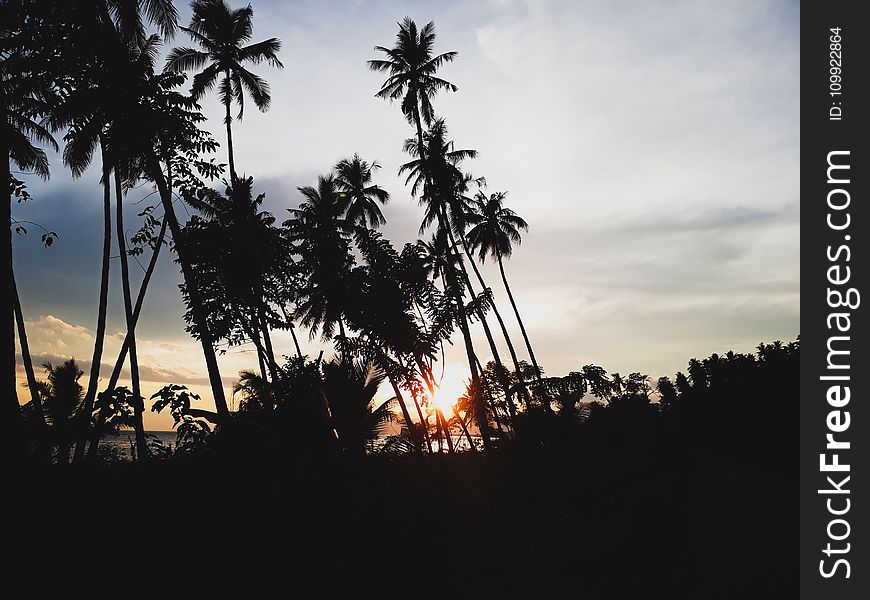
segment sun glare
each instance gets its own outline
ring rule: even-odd
[[[442,380],[436,386],[434,397],[431,404],[439,409],[448,419],[453,416],[453,410],[458,398],[465,394],[465,379],[460,375],[456,377],[451,377],[448,371]]]

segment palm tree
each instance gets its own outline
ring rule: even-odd
[[[69,450],[74,437],[76,418],[77,413],[81,410],[84,399],[84,390],[78,381],[85,374],[74,359],[70,359],[55,367],[50,363],[42,363],[47,375],[47,381],[40,381],[41,401],[52,435],[58,447],[58,462],[66,463],[69,459]]]
[[[441,90],[457,91],[457,86],[435,75],[444,63],[452,61],[458,53],[454,51],[433,55],[434,42],[436,37],[434,23],[429,22],[419,32],[414,21],[406,16],[400,24],[395,45],[391,48],[376,45],[374,49],[386,55],[388,59],[373,59],[368,61],[369,68],[377,72],[388,72],[389,76],[375,96],[392,100],[401,99],[401,109],[407,120],[416,126],[418,154],[422,165],[426,163],[425,145],[423,131],[423,122],[428,126],[432,123],[435,114],[431,100]],[[479,374],[464,307],[459,312],[458,319],[466,348],[466,353],[474,387],[480,389]],[[484,408],[481,402],[475,411],[486,451],[490,448],[487,432],[488,426]],[[426,184],[423,191],[424,203],[427,195],[434,191],[432,177],[428,169],[424,169]],[[458,295],[454,300],[462,306],[462,285],[452,281],[450,286]],[[448,225],[446,216],[442,211],[437,215],[440,226],[446,229]]]
[[[395,45],[391,48],[376,45],[374,49],[387,55],[387,60],[377,59],[369,60],[368,64],[372,71],[389,73],[389,77],[376,94],[377,97],[393,100],[401,99],[401,108],[408,121],[416,126],[418,142],[423,147],[423,123],[428,127],[434,119],[434,110],[431,101],[437,92],[444,90],[457,91],[457,86],[436,76],[436,72],[444,63],[453,61],[458,52],[452,51],[432,56],[432,52],[436,36],[433,22],[429,22],[418,32],[416,23],[406,16],[400,24]]]
[[[303,326],[308,327],[312,338],[320,331],[322,339],[332,338],[336,324],[343,339],[346,335],[342,315],[345,305],[352,295],[348,287],[348,278],[353,261],[347,234],[348,222],[340,217],[342,209],[338,201],[339,194],[334,175],[318,176],[318,187],[306,186],[297,188],[305,199],[298,209],[288,209],[292,217],[283,224],[289,228],[291,238],[298,242],[296,251],[301,257],[298,264],[305,277],[305,283],[298,291],[297,306],[295,313]]]
[[[375,160],[370,164],[360,158],[357,153],[350,159],[344,158],[335,165],[335,187],[340,191],[339,198],[348,199],[345,210],[344,217],[348,223],[374,228],[387,223],[377,203],[386,204],[390,197],[387,191],[377,186],[371,184],[373,172],[381,167]]]
[[[456,255],[456,261],[461,271],[460,275],[471,297],[475,298],[472,284],[453,233],[461,239],[465,248],[464,231],[466,227],[467,200],[463,195],[472,181],[483,182],[482,178],[477,180],[460,170],[460,164],[463,160],[476,157],[477,151],[468,149],[455,149],[453,142],[447,139],[447,129],[444,119],[436,119],[424,136],[425,148],[421,148],[413,138],[405,141],[405,151],[418,158],[400,166],[400,174],[407,172],[406,184],[412,182],[412,194],[424,187],[421,202],[425,208],[424,218],[420,228],[421,233],[434,222],[438,223],[439,228],[443,226],[450,243],[449,252]],[[495,303],[487,294],[487,289],[478,271],[478,278],[483,288],[485,303],[475,311],[483,329],[494,360],[499,368],[497,372],[506,396],[512,420],[515,412],[509,390],[508,382],[502,376],[505,372],[491,331],[485,315],[486,306],[495,307]],[[516,366],[518,365],[512,345],[503,326],[501,326]],[[428,194],[424,191],[427,186],[431,188]],[[477,267],[471,262],[477,273]]]
[[[503,261],[511,256],[514,244],[520,244],[522,239],[520,232],[528,230],[528,224],[512,210],[503,206],[505,193],[499,192],[490,195],[488,199],[483,192],[478,192],[475,198],[476,213],[466,216],[472,226],[466,237],[472,249],[476,251],[482,262],[487,256],[495,257],[498,263],[502,280],[515,314],[535,371],[537,380],[541,381],[541,372],[506,276]]]
[[[75,178],[81,176],[90,165],[94,152],[99,147],[102,163],[103,207],[103,249],[99,305],[94,347],[88,385],[81,413],[82,424],[88,421],[95,400],[105,334],[108,293],[109,257],[111,242],[111,176],[123,135],[130,133],[128,108],[142,72],[132,63],[138,58],[153,60],[158,39],[155,35],[146,40],[144,22],[140,10],[144,10],[148,21],[156,25],[167,35],[171,35],[175,27],[175,9],[168,3],[157,0],[145,0],[141,2],[123,2],[119,0],[109,0],[90,5],[80,18],[82,26],[76,35],[86,37],[78,40],[76,70],[71,74],[64,74],[72,91],[63,95],[62,102],[54,106],[46,122],[54,129],[67,128],[63,158]],[[80,459],[84,451],[84,439],[76,447],[75,458]],[[122,124],[122,132],[112,137],[112,129]]]
[[[44,82],[35,77],[29,78],[24,76],[27,60],[23,53],[0,53],[0,108],[4,112],[0,121],[0,182],[8,196],[1,201],[2,211],[0,222],[5,224],[2,228],[3,238],[0,242],[4,251],[4,263],[2,267],[5,280],[14,282],[12,255],[11,208],[14,184],[10,164],[15,164],[19,170],[32,172],[44,179],[49,178],[49,164],[44,150],[33,145],[34,141],[58,150],[58,146],[48,130],[35,120],[48,110]],[[3,320],[2,338],[7,367],[12,369],[11,377],[12,387],[6,407],[11,411],[5,422],[11,424],[18,422],[18,400],[14,389],[15,373],[15,341],[14,324],[17,320],[23,359],[32,401],[37,397],[32,361],[27,346],[27,340],[16,289],[15,295],[14,314],[10,313]],[[33,406],[42,422],[41,406],[37,401]],[[13,72],[20,69],[18,76]]]
[[[165,71],[183,71],[204,69],[194,77],[192,91],[194,98],[198,99],[219,84],[218,96],[225,107],[225,123],[227,131],[228,153],[231,182],[236,179],[231,126],[231,106],[234,101],[239,105],[238,120],[242,119],[244,112],[244,91],[249,94],[257,108],[264,112],[270,107],[271,99],[269,85],[265,80],[245,68],[245,63],[256,64],[266,61],[276,68],[284,68],[277,55],[282,43],[275,37],[253,44],[243,45],[251,39],[253,11],[250,5],[240,9],[231,9],[224,0],[195,0],[192,4],[193,13],[189,28],[181,27],[203,50],[184,47],[175,48],[168,54]]]
[[[387,378],[386,373],[372,361],[354,361],[343,364],[334,360],[323,364],[323,386],[330,408],[333,426],[338,434],[340,444],[346,453],[359,456],[364,454],[366,448],[383,432],[386,424],[394,421],[391,407],[396,398],[390,398],[375,407],[374,399],[380,387]]]

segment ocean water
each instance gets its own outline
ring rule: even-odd
[[[133,431],[121,431],[118,436],[107,436],[100,440],[99,451],[115,457],[119,460],[126,461],[132,460],[135,435]],[[147,431],[145,436],[154,436],[165,446],[174,450],[176,445],[176,431]]]
[[[113,458],[120,461],[131,461],[133,456],[133,447],[135,443],[135,435],[133,430],[119,432],[119,436],[108,436],[100,440],[99,453],[106,458]],[[176,449],[177,437],[175,431],[147,431],[145,436],[153,436],[164,446],[172,451]],[[468,443],[463,435],[451,435],[451,439],[458,452],[468,450]],[[447,447],[445,443],[440,449],[436,438],[433,434],[432,439],[433,452],[447,452]],[[369,451],[378,451],[383,447],[385,440],[381,438],[374,442]],[[482,443],[478,435],[472,435],[477,450],[482,450]]]

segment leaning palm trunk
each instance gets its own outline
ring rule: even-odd
[[[486,454],[490,452],[489,426],[483,399],[481,395],[482,388],[476,362],[477,361],[469,328],[461,293],[457,300],[460,313],[459,323],[466,349],[466,354],[471,375],[472,385],[476,395],[473,399],[475,420],[477,421]],[[447,217],[443,208],[439,212],[439,226],[445,228],[449,227]],[[450,275],[455,278],[455,273]],[[456,251],[452,247],[450,251]]]
[[[167,228],[167,221],[164,217],[156,243],[141,283],[133,311],[133,323],[134,329],[138,322],[147,289],[156,265],[159,254],[164,242]],[[130,348],[131,338],[131,332],[128,331],[110,376],[106,389],[110,391],[115,389],[128,353]],[[92,436],[87,452],[88,461],[96,458],[99,441],[98,437]]]
[[[436,419],[441,425],[448,448],[448,453],[453,455],[454,451],[454,446],[451,437],[450,431],[442,412],[440,409],[436,408]]]
[[[462,302],[462,297],[456,299],[462,311],[460,322],[473,386],[476,390],[480,390],[479,374],[476,368],[474,350]],[[475,399],[475,413],[483,441],[485,452],[489,453],[490,447],[487,430],[488,426],[485,409],[479,399]],[[423,135],[421,118],[418,104],[415,102],[413,111],[418,140],[419,154],[421,165],[425,165],[425,147]],[[438,214],[439,226],[446,228],[450,227],[442,209]],[[424,169],[426,180],[426,186],[423,190],[433,190],[430,174]]]
[[[17,328],[19,343],[21,348],[22,360],[32,404],[40,429],[45,430],[47,426],[41,401],[32,361],[21,305],[16,283],[13,271],[11,280],[14,317],[17,324]]]
[[[431,440],[427,426],[422,412],[421,407],[416,394],[412,394],[417,413],[422,427],[427,448],[429,454],[432,455],[432,449]]]
[[[11,282],[14,316],[16,321],[21,354],[32,405],[36,416],[38,435],[37,456],[41,462],[50,462],[52,444],[48,436],[49,430],[46,421],[34,370],[19,296],[13,270]]]
[[[393,376],[388,373],[387,375],[401,409],[403,417],[408,426],[409,433],[412,439],[415,451],[418,455],[422,457],[422,450],[413,433],[413,427],[414,425],[401,392]]]
[[[144,400],[141,394],[141,390],[135,332],[136,322],[133,315],[133,309],[123,217],[123,192],[120,174],[116,166],[115,170],[116,202],[116,234],[119,251],[121,268],[122,289],[127,329],[125,340],[129,340],[129,352],[131,379],[134,407],[134,426],[137,450],[136,455],[138,463],[147,461],[148,453],[144,430],[143,416]]]
[[[224,422],[229,415],[229,411],[225,395],[211,335],[202,307],[199,291],[182,231],[173,207],[171,193],[157,158],[152,155],[151,164],[152,175],[157,186],[165,213],[164,217],[168,221],[192,308],[193,318],[198,333],[206,364],[210,384],[218,417]]]
[[[499,311],[497,305],[493,299],[490,303],[497,320],[510,353],[516,374],[519,380],[521,386],[525,383],[515,349]],[[487,287],[478,267],[473,257],[468,248],[465,236],[460,234],[460,238],[464,252],[468,259],[482,288]],[[527,392],[525,395],[526,408],[528,408],[529,398]]]
[[[455,417],[458,421],[465,436],[469,444],[469,448],[471,452],[478,452],[475,446],[465,423],[465,422],[459,414],[455,406],[453,406],[453,412]]]
[[[506,401],[510,407],[511,425],[515,430],[516,427],[515,414],[510,389],[510,385],[505,375],[505,370],[502,363],[492,334],[487,321],[485,313],[481,308],[476,311],[480,320],[490,347],[497,370],[497,377],[499,382],[502,387]],[[463,258],[457,253],[464,280],[470,296],[474,298],[474,291]],[[452,231],[448,230],[448,235],[452,246],[456,249],[456,243]],[[493,404],[493,413],[497,425],[500,431],[501,429],[500,423]],[[489,402],[493,403],[491,397]],[[490,305],[494,305],[493,301]]]
[[[476,358],[467,320],[463,306],[460,306],[460,327],[462,332],[474,390],[476,395],[474,399],[474,413],[483,442],[485,452],[489,453],[491,449],[488,430],[489,426],[485,408],[481,394],[482,388],[476,363]]]
[[[539,367],[525,328],[506,277],[501,254],[499,253],[497,258],[503,283],[516,317],[520,327],[521,332],[528,350],[538,384],[543,390],[541,371]],[[549,412],[553,411],[549,405],[549,398],[544,403],[544,407]]]
[[[0,436],[5,449],[9,449],[12,456],[22,455],[24,450],[23,425],[15,383],[16,377],[14,310],[10,307],[4,310],[5,316],[1,318],[2,324],[0,334],[3,346],[2,359],[8,377],[7,400],[3,402],[2,429]],[[3,237],[0,243],[3,253],[3,264],[2,268],[4,279],[11,280],[13,271],[12,262],[12,249],[11,210],[12,193],[10,165],[10,151],[7,137],[4,133],[0,138],[0,186],[4,191],[4,198],[0,202],[2,209],[0,216],[0,231]],[[0,100],[0,106],[6,107],[6,99],[4,95]],[[0,86],[1,96],[4,86]]]
[[[79,461],[84,456],[85,446],[90,426],[90,421],[97,390],[105,335],[108,298],[109,272],[109,264],[111,241],[111,212],[110,181],[111,167],[106,154],[105,142],[101,137],[100,144],[103,174],[102,178],[103,188],[103,242],[102,263],[97,323],[94,346],[88,384],[83,403],[76,417],[78,434],[73,461]]]

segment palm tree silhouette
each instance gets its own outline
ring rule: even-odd
[[[179,47],[172,50],[167,58],[165,71],[185,71],[205,68],[194,77],[192,90],[193,98],[198,99],[219,84],[218,96],[226,110],[224,122],[226,126],[230,175],[232,182],[236,179],[231,122],[231,106],[234,101],[239,105],[238,120],[243,119],[245,91],[249,94],[256,107],[263,112],[267,111],[271,102],[269,84],[259,76],[246,69],[243,65],[247,63],[256,65],[265,60],[276,68],[284,68],[277,55],[282,43],[275,37],[253,44],[243,45],[251,39],[253,11],[250,5],[240,9],[231,9],[224,0],[195,0],[192,4],[193,14],[188,28],[181,27],[203,50],[186,47]]]
[[[136,324],[130,281],[126,234],[124,226],[123,201],[126,192],[140,177],[141,173],[135,168],[137,148],[127,146],[125,142],[136,137],[136,132],[127,129],[137,126],[124,119],[119,119],[111,125],[109,136],[116,192],[116,236],[120,258],[122,292],[127,330],[125,341],[129,355],[132,391],[131,401],[134,408],[133,423],[138,451],[135,456],[139,462],[147,460],[148,452],[143,423],[144,400],[141,389],[135,330]],[[127,89],[148,81],[149,75],[153,73],[159,47],[159,38],[153,34],[143,41],[140,47],[137,41],[127,44],[129,59],[127,74],[136,79],[135,83],[127,83]],[[121,106],[117,111],[132,116],[136,111],[136,106]],[[138,102],[136,95],[122,94],[122,101]],[[123,34],[123,20],[117,25]],[[142,28],[141,23],[130,35]],[[97,446],[92,439],[92,447]]]
[[[451,62],[456,56],[458,52],[452,51],[432,56],[432,52],[436,35],[433,21],[429,22],[418,32],[416,23],[406,16],[400,24],[395,46],[391,48],[376,45],[374,49],[387,55],[387,60],[377,59],[368,60],[368,64],[371,69],[378,72],[388,72],[389,76],[375,96],[392,100],[401,99],[401,108],[408,121],[416,126],[419,145],[423,146],[423,124],[429,125],[434,119],[434,111],[431,101],[437,92],[445,90],[457,91],[457,86],[436,76],[438,69],[446,62]]]
[[[482,261],[488,256],[493,257],[497,260],[502,280],[515,314],[535,371],[537,380],[541,381],[541,372],[506,276],[503,261],[511,256],[514,244],[520,244],[522,239],[520,232],[528,230],[528,224],[512,210],[503,206],[505,193],[499,192],[491,194],[488,199],[483,192],[477,192],[475,205],[476,211],[466,217],[472,225],[466,236],[471,248],[475,250]]]
[[[346,453],[359,456],[363,455],[367,447],[384,432],[385,426],[395,420],[390,408],[396,398],[390,398],[378,405],[374,406],[374,399],[380,387],[387,378],[386,373],[372,361],[352,361],[343,365],[334,360],[323,363],[323,386],[330,408],[333,426],[338,434],[339,442]]]
[[[377,203],[386,204],[390,197],[387,191],[377,186],[371,184],[373,172],[381,167],[375,160],[370,164],[360,158],[357,153],[350,159],[344,158],[335,165],[335,186],[340,191],[339,198],[347,200],[344,217],[348,223],[374,228],[387,223]]]
[[[295,314],[303,326],[309,327],[311,339],[320,332],[322,339],[331,339],[337,324],[341,338],[346,338],[346,333],[342,313],[353,295],[348,287],[350,270],[354,261],[348,236],[349,224],[341,215],[345,208],[339,203],[339,193],[334,175],[330,174],[326,176],[319,176],[317,187],[307,186],[297,188],[305,199],[298,209],[288,209],[292,218],[284,222],[292,239],[297,241],[296,252],[301,256],[298,265],[305,281],[298,290]]]
[[[425,208],[424,218],[420,228],[421,233],[433,223],[437,222],[439,227],[446,220],[449,226],[445,228],[451,253],[455,252],[460,272],[456,274],[461,277],[471,297],[475,297],[473,287],[462,257],[459,253],[454,234],[460,238],[465,246],[464,231],[466,227],[467,201],[463,195],[471,181],[475,181],[471,175],[465,174],[460,170],[460,164],[463,160],[476,157],[477,151],[468,149],[456,149],[453,142],[447,139],[447,129],[444,119],[436,119],[424,136],[425,149],[421,149],[414,139],[405,140],[405,151],[419,157],[400,166],[400,174],[407,172],[406,184],[412,182],[412,194],[431,183],[432,192],[422,194],[421,201]],[[486,303],[476,311],[492,354],[498,368],[496,372],[500,380],[509,403],[510,413],[513,421],[514,408],[509,391],[509,384],[502,376],[505,372],[484,311],[487,306],[495,307],[478,272]],[[501,327],[514,357],[513,348],[507,335],[506,328]]]
[[[69,459],[69,450],[75,436],[76,424],[76,415],[81,410],[84,399],[84,390],[78,381],[84,373],[74,359],[70,359],[55,367],[50,363],[42,363],[47,375],[47,380],[39,382],[41,401],[46,419],[50,427],[53,440],[58,447],[57,462],[67,463]]]
[[[22,48],[16,48],[14,40],[4,40],[6,49],[0,52],[0,108],[3,112],[0,122],[0,183],[6,191],[7,197],[0,201],[2,208],[0,223],[11,223],[11,206],[13,195],[13,178],[11,174],[11,164],[15,164],[19,170],[32,172],[46,181],[49,177],[49,166],[45,150],[34,145],[34,142],[50,147],[57,151],[58,145],[48,130],[36,120],[49,111],[49,90],[46,80],[35,73],[25,76],[33,67],[28,53]],[[2,229],[4,256],[2,269],[5,280],[13,282],[14,295],[13,314],[4,320],[2,327],[3,355],[8,359],[5,364],[12,369],[11,377],[12,387],[8,402],[3,405],[10,410],[6,423],[13,424],[20,422],[17,395],[14,388],[15,374],[15,337],[14,328],[17,323],[25,370],[32,403],[40,423],[44,423],[41,404],[37,401],[38,395],[32,361],[29,351],[25,327],[14,279],[12,256],[12,229],[5,225]]]

